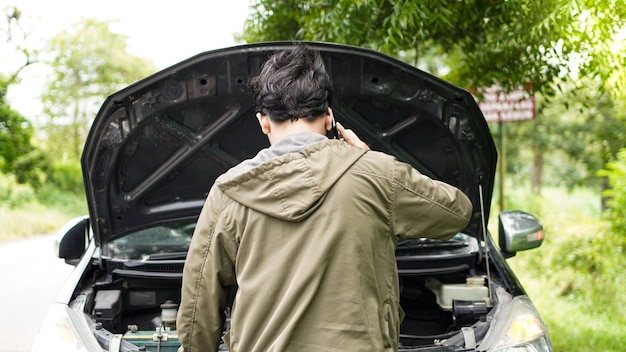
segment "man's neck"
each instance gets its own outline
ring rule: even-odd
[[[304,119],[299,119],[295,121],[286,121],[278,123],[272,122],[271,132],[268,136],[271,145],[272,144],[290,135],[298,133],[307,132],[317,133],[324,136],[326,135],[324,119],[319,118],[312,121]]]

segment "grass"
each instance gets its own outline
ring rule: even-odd
[[[68,221],[77,216],[87,214],[87,209],[85,199],[83,195],[65,193],[52,188],[45,188],[37,191],[34,199],[13,208],[0,203],[0,241],[15,239],[56,232]]]

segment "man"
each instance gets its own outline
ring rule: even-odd
[[[257,109],[256,117],[271,146],[233,168],[217,179],[210,192],[199,218],[189,251],[183,277],[182,299],[177,322],[177,332],[185,352],[216,351],[221,338],[230,351],[254,352],[283,351],[397,351],[401,313],[395,251],[399,236],[449,239],[468,224],[472,206],[468,198],[458,189],[422,175],[410,166],[388,155],[372,151],[351,131],[337,123],[340,139],[328,139],[325,134],[332,128],[334,120],[330,102],[332,85],[319,54],[303,45],[295,45],[293,49],[279,52],[269,59],[250,83]],[[234,285],[238,287],[233,305],[229,331],[222,337],[228,288]]]

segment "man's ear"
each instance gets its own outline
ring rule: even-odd
[[[331,108],[329,106],[328,108],[325,119],[325,130],[327,131],[331,131],[333,127],[334,121],[334,116]]]
[[[271,128],[268,115],[265,115],[257,111],[256,116],[262,131],[265,135],[269,134],[271,130]]]

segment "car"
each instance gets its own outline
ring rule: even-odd
[[[107,97],[96,116],[85,143],[81,162],[89,214],[72,220],[59,231],[55,246],[58,257],[76,266],[45,317],[32,351],[176,351],[180,345],[176,331],[176,315],[186,254],[200,210],[216,177],[270,145],[258,126],[248,80],[272,53],[293,46],[294,42],[269,42],[242,45],[201,53],[143,79]],[[498,244],[487,229],[496,173],[497,153],[488,125],[474,97],[465,90],[375,50],[337,44],[310,42],[306,44],[320,52],[334,85],[332,106],[336,120],[355,131],[373,150],[389,153],[430,177],[454,185],[464,192],[474,205],[468,226],[448,241],[400,238],[396,253],[401,292],[401,306],[405,313],[400,332],[400,351],[552,351],[551,343],[544,323],[506,259],[523,250],[539,247],[545,235],[540,221],[524,211],[503,211],[498,214]],[[224,312],[228,329],[229,308]]]

